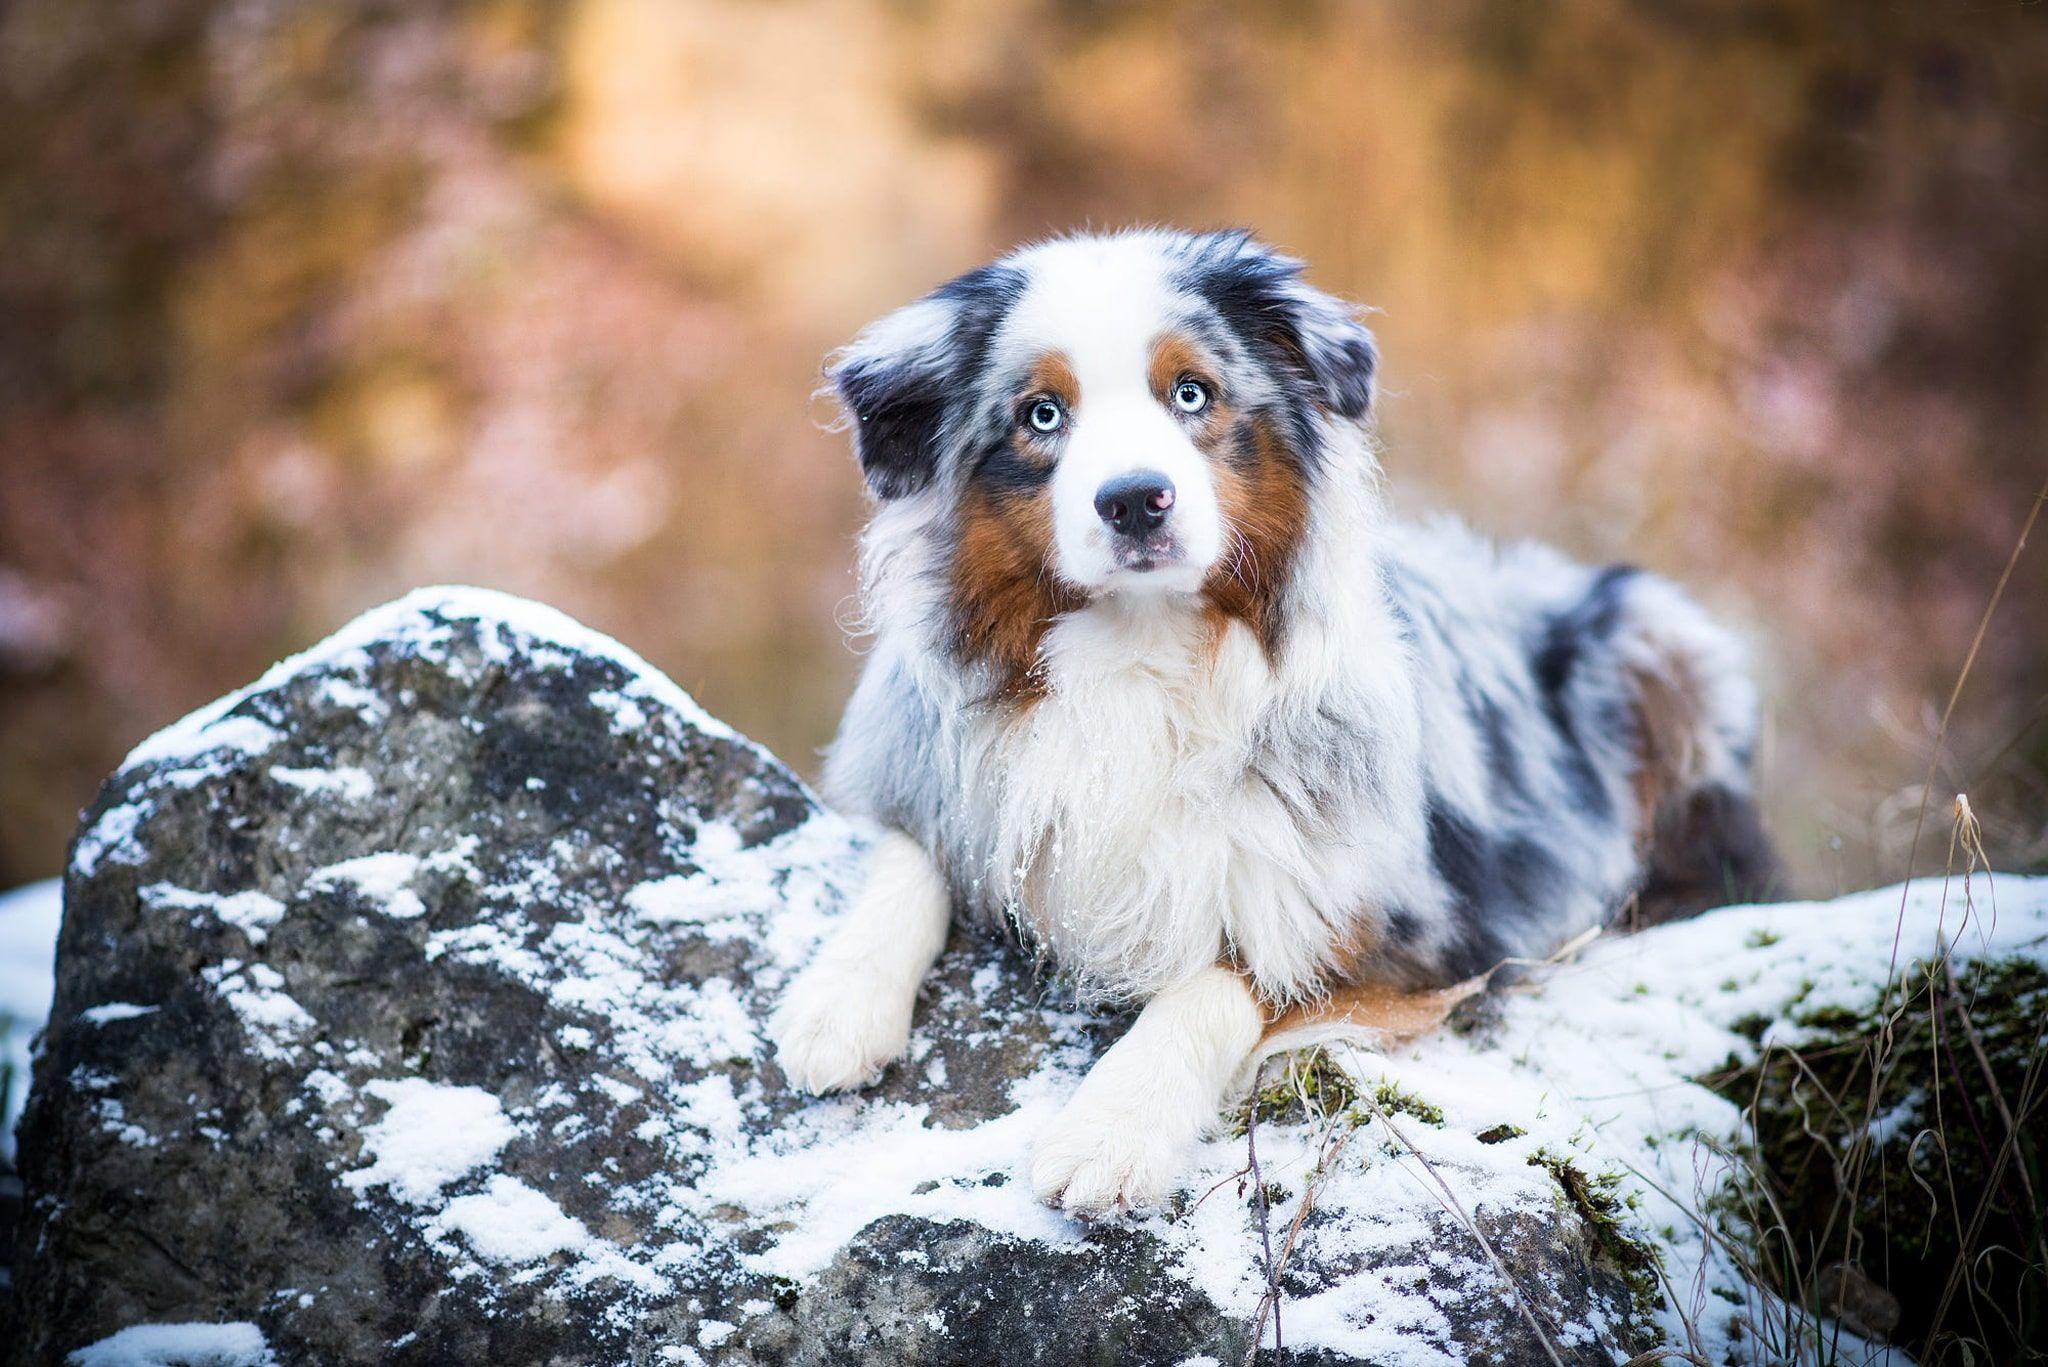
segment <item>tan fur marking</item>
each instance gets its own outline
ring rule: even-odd
[[[1261,1039],[1262,1049],[1291,1036],[1300,1035],[1303,1042],[1351,1033],[1369,1035],[1378,1042],[1397,1042],[1415,1038],[1437,1029],[1458,1004],[1483,989],[1486,980],[1480,976],[1438,991],[1414,991],[1373,983],[1336,987],[1320,1000],[1290,1005],[1269,1020]]]
[[[1223,555],[1204,586],[1208,609],[1216,618],[1243,620],[1270,654],[1278,647],[1281,623],[1280,606],[1296,552],[1307,528],[1308,500],[1299,472],[1286,455],[1278,435],[1263,418],[1251,419],[1251,460],[1244,464],[1230,452],[1204,445],[1211,462],[1219,504],[1229,532]],[[1212,444],[1221,449],[1227,436]]]
[[[1167,333],[1155,341],[1148,371],[1148,379],[1151,391],[1161,402],[1167,402],[1174,386],[1184,377],[1196,379],[1212,386],[1211,367],[1189,338],[1179,333]]]
[[[1068,358],[1062,352],[1050,351],[1041,355],[1034,364],[1026,379],[1024,391],[1019,397],[1024,398],[1039,395],[1047,395],[1057,400],[1070,412],[1077,411],[1080,401],[1080,384]]]
[[[961,517],[961,532],[951,568],[953,596],[959,615],[955,647],[964,658],[992,663],[1002,677],[1001,696],[1011,700],[1028,700],[1042,693],[1043,684],[1036,671],[1040,641],[1054,617],[1082,606],[1080,596],[1051,575],[1052,520],[1049,496],[1044,489],[1033,493],[996,495],[972,487],[965,496]]]

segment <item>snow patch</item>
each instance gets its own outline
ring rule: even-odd
[[[631,696],[614,690],[595,690],[588,696],[592,704],[611,714],[610,732],[614,735],[623,735],[643,729],[648,720],[648,714]]]
[[[370,1165],[344,1174],[343,1184],[359,1195],[372,1186],[386,1186],[394,1197],[415,1206],[436,1202],[443,1189],[475,1169],[490,1163],[517,1134],[495,1095],[475,1086],[450,1086],[414,1077],[373,1080],[363,1089],[388,1103],[386,1115],[363,1131],[364,1151],[374,1159]]]
[[[98,1026],[145,1016],[160,1010],[157,1006],[118,1002],[92,1007],[80,1012],[78,1019],[87,1024]]]
[[[326,769],[273,766],[268,772],[275,781],[308,794],[335,796],[345,801],[356,802],[366,801],[375,794],[375,783],[368,771],[355,767]]]
[[[419,856],[395,852],[385,852],[358,857],[317,870],[309,878],[308,887],[319,889],[331,889],[341,884],[351,884],[386,914],[395,918],[410,919],[423,915],[427,907],[409,885],[422,864]]]
[[[212,1324],[206,1323],[151,1324],[131,1326],[70,1354],[66,1360],[70,1367],[275,1367],[277,1361],[260,1329],[250,1322]]]
[[[119,767],[122,772],[144,764],[192,761],[223,749],[250,755],[263,753],[283,738],[275,728],[252,716],[226,715],[231,709],[217,703],[185,717],[144,740],[132,750]]]
[[[593,1242],[583,1223],[565,1214],[552,1199],[525,1183],[504,1174],[494,1174],[481,1194],[462,1196],[449,1201],[437,1223],[440,1229],[461,1235],[478,1255],[496,1264],[530,1263],[564,1251],[582,1251]]]
[[[231,958],[202,969],[200,975],[227,1003],[244,1025],[252,1047],[260,1056],[273,1061],[288,1061],[296,1056],[298,1040],[318,1024],[297,1002],[283,991],[285,979],[278,971],[263,963],[247,963]]]
[[[83,876],[91,877],[105,860],[131,865],[143,863],[147,854],[134,839],[134,832],[150,810],[150,804],[143,802],[127,802],[109,808],[86,830],[77,837],[73,849],[72,868]]]
[[[223,922],[240,928],[253,946],[264,944],[271,927],[281,920],[286,911],[285,904],[258,891],[247,890],[227,895],[198,892],[163,883],[155,883],[142,888],[140,894],[145,906],[153,910],[190,910],[208,912]]]
[[[625,899],[627,908],[642,920],[655,924],[684,924],[696,926],[711,939],[730,940],[754,936],[755,926],[748,918],[773,910],[782,894],[769,875],[773,867],[742,846],[742,835],[731,823],[708,821],[700,825],[688,853],[698,871],[646,882],[630,890]]]

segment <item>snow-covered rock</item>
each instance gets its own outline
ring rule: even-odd
[[[26,1360],[499,1363],[1240,1362],[1255,1328],[1300,1363],[1616,1362],[1661,1340],[1713,1361],[1762,1358],[1753,1327],[1770,1309],[1699,1220],[1741,1132],[1737,1108],[1692,1079],[1756,1051],[1757,1027],[1799,1000],[1869,1001],[1883,982],[1902,905],[1910,948],[1959,920],[1938,886],[1829,905],[1739,909],[1591,947],[1416,1046],[1268,1076],[1250,1129],[1209,1142],[1174,1214],[1087,1229],[1038,1206],[1016,1175],[1030,1140],[1118,1027],[1046,998],[1021,954],[956,937],[921,1002],[911,1056],[868,1095],[815,1101],[789,1095],[761,1034],[767,1008],[842,903],[866,837],[628,651],[543,608],[475,590],[431,590],[383,609],[139,747],[85,816],[68,871],[54,1004],[19,1145],[28,1199],[16,1286]],[[1982,948],[2036,953],[2048,931],[2048,886],[2008,881]]]

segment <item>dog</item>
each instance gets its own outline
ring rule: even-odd
[[[1318,1021],[1388,1032],[1440,990],[1512,961],[1540,958],[1626,907],[1719,905],[1755,886],[1770,866],[1752,798],[1758,703],[1736,640],[1667,580],[1623,566],[1589,569],[1537,544],[1496,548],[1449,520],[1410,526],[1388,515],[1372,430],[1377,347],[1350,307],[1306,282],[1302,265],[1241,232],[1140,231],[1053,238],[961,276],[870,326],[827,363],[875,509],[861,541],[862,601],[873,643],[824,770],[826,800],[879,824],[863,891],[777,1005],[769,1030],[788,1083],[816,1094],[863,1086],[906,1049],[915,998],[958,913],[1019,935],[1084,1002],[1142,1008],[1036,1143],[1027,1177],[1040,1199],[1084,1217],[1159,1206],[1261,1046]]]

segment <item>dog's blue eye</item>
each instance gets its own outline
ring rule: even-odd
[[[1042,398],[1032,402],[1026,413],[1027,422],[1034,431],[1043,434],[1049,434],[1059,429],[1064,419],[1064,411],[1058,403],[1048,398]]]
[[[1209,392],[1202,383],[1192,380],[1182,380],[1176,386],[1172,395],[1174,406],[1181,412],[1190,414],[1199,413],[1206,407],[1209,401]]]

